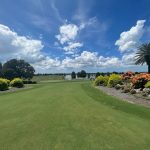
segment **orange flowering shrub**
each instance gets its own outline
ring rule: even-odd
[[[140,73],[140,74],[133,76],[131,79],[132,85],[133,83],[134,88],[144,88],[144,86],[150,79],[150,74],[146,73]]]
[[[136,74],[130,71],[129,71],[125,73],[121,76],[121,77],[123,81],[126,81],[131,79],[131,78]]]

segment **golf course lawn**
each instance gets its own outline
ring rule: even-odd
[[[99,90],[93,87],[91,82],[87,81],[79,81],[77,82],[66,81],[62,82],[49,82],[36,85],[31,89],[28,89],[12,93],[0,94],[0,150],[150,150],[150,108],[135,105],[118,100],[103,93]]]

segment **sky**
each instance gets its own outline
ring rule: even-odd
[[[79,71],[83,69],[89,72],[104,72],[119,71],[117,72],[126,71],[147,71],[147,65],[139,66],[134,65],[134,60],[138,46],[149,41],[150,37],[150,0],[62,0],[0,0],[0,62],[4,63],[10,59],[16,58],[19,59],[23,59],[33,65],[37,73],[68,73],[74,71]]]

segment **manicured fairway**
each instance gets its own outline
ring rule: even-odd
[[[147,108],[126,103],[104,94],[97,89],[93,88],[91,82],[63,82],[43,83],[40,85],[36,85],[35,88],[8,94],[0,94],[0,150],[150,150],[150,108]]]

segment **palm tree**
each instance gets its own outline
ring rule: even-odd
[[[143,44],[138,48],[138,52],[136,53],[135,60],[135,64],[137,65],[141,64],[139,65],[143,65],[145,62],[148,66],[148,73],[150,73],[150,43],[146,43],[144,44]]]

